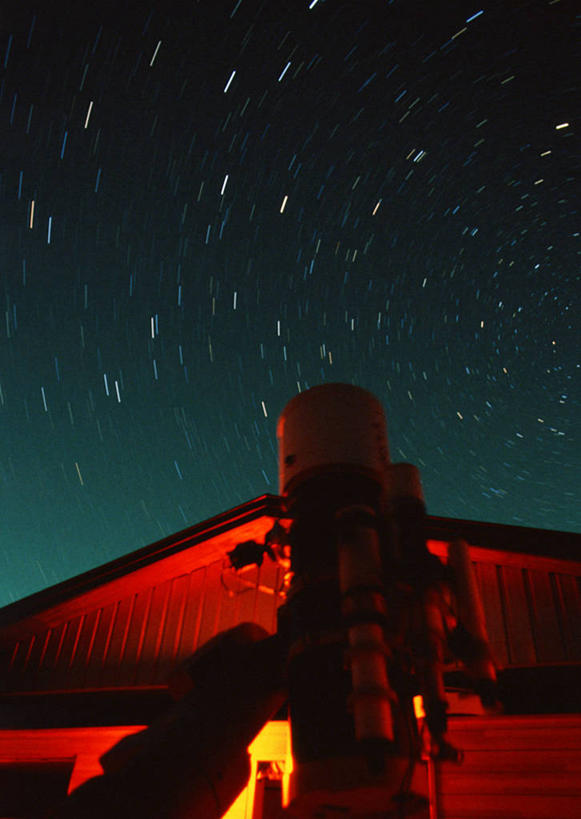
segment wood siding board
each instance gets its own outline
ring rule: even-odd
[[[20,668],[24,652],[23,641],[20,640],[15,642],[11,655],[10,663],[5,673],[1,675],[0,691],[6,691],[14,690],[18,688],[20,676]]]
[[[38,647],[34,661],[25,672],[20,686],[25,690],[51,690],[56,688],[65,687],[68,683],[68,662],[81,620],[80,616],[70,623],[63,623],[58,629],[48,630],[45,634],[40,634],[37,641]]]
[[[88,615],[86,613],[81,616],[74,643],[72,647],[71,652],[68,663],[68,668],[71,669],[75,661],[79,646],[81,635],[83,631],[84,625]]]
[[[528,771],[529,776],[534,776],[538,773],[566,771],[570,774],[579,774],[579,781],[581,785],[581,750],[576,751],[568,750],[565,756],[561,749],[543,749],[542,754],[537,750],[519,750],[517,754],[512,750],[489,749],[472,749],[465,752],[461,767],[456,773],[462,773],[472,774],[476,772],[484,772],[488,774],[510,772],[524,770]],[[442,766],[442,777],[447,775],[447,766]]]
[[[476,563],[476,578],[481,596],[490,644],[496,664],[500,667],[506,666],[509,662],[506,628],[503,613],[503,607],[498,577],[497,568],[494,564],[486,563]]]
[[[151,590],[145,590],[135,595],[125,644],[118,675],[117,684],[121,686],[128,686],[134,684],[137,671],[138,657],[143,634],[147,620],[151,597]]]
[[[217,633],[217,624],[219,616],[220,608],[222,586],[221,585],[222,561],[216,561],[207,566],[207,580],[205,586],[203,598],[203,605],[197,648],[205,643]]]
[[[80,674],[80,684],[83,688],[89,685],[90,671],[91,664],[95,667],[94,657],[95,659],[95,648],[98,644],[97,639],[103,615],[103,609],[99,608],[96,612],[95,618],[92,629],[90,633],[83,664],[84,666],[83,670]]]
[[[170,601],[170,597],[173,579],[171,579],[163,584],[163,603],[162,607],[159,627],[157,631],[156,639],[153,654],[153,659],[155,665],[158,662],[162,644],[164,631],[166,624]]]
[[[551,577],[548,573],[540,571],[530,570],[528,574],[529,591],[532,608],[533,629],[537,660],[541,663],[560,662],[566,659],[561,632]]]
[[[102,612],[101,609],[90,611],[85,618],[80,632],[78,645],[73,659],[72,668],[76,668],[85,669],[88,665],[95,642],[97,630]]]
[[[54,686],[55,672],[60,656],[67,629],[68,623],[60,623],[58,627],[51,629],[45,647],[42,652],[42,661],[33,671],[32,667],[29,672],[24,674],[21,685],[23,690],[49,690]],[[42,636],[46,639],[46,634]]]
[[[9,666],[11,671],[17,667],[17,661],[20,653],[23,646],[23,641],[16,641],[10,654],[10,661]]]
[[[62,679],[66,678],[66,673],[73,657],[73,651],[76,647],[82,622],[82,615],[68,622],[66,632],[63,638],[61,649],[55,668],[58,678]]]
[[[39,669],[43,665],[46,652],[48,648],[49,641],[51,633],[51,629],[49,627],[46,631],[42,637],[41,643],[42,645],[42,650],[39,659],[38,665]]]
[[[99,614],[95,626],[95,631],[87,651],[87,661],[84,685],[89,688],[97,686],[99,681],[110,636],[113,627],[114,619],[114,615],[117,607],[117,603],[112,603],[105,607],[98,610]]]
[[[258,578],[258,571],[257,567],[252,567],[249,571],[245,573],[244,577],[247,587],[239,596],[239,622],[251,622],[255,621],[256,615],[257,588]]]
[[[274,595],[259,591],[257,595],[257,603],[256,608],[255,621],[270,633],[273,633],[273,616],[276,612],[276,599]]]
[[[22,668],[22,672],[26,671],[30,663],[32,657],[34,657],[35,649],[39,649],[40,642],[37,635],[32,635],[27,643],[26,650],[23,660]]]
[[[507,795],[574,795],[581,796],[581,777],[575,781],[570,772],[553,770],[549,771],[537,769],[533,777],[523,766],[517,770],[491,772],[487,770],[467,772],[463,770],[455,771],[448,770],[441,772],[439,782],[440,794],[471,794],[478,793]]]
[[[182,631],[190,579],[190,575],[184,574],[173,579],[169,594],[168,605],[159,652],[156,664],[152,671],[151,680],[152,684],[162,684],[166,682],[171,671],[175,667],[177,654]]]
[[[179,614],[176,627],[171,655],[171,659],[174,663],[177,660],[184,624],[186,610],[188,597],[191,581],[191,575],[178,578],[178,581],[184,581],[179,585],[183,586],[179,592],[178,598],[180,602]]]
[[[579,816],[581,783],[581,715],[554,715],[544,716],[450,718],[450,737],[455,746],[465,749],[463,765],[440,764],[438,776],[440,815],[444,819],[498,819],[548,819]]]
[[[122,630],[122,638],[119,653],[119,665],[123,662],[130,633],[131,624],[134,610],[138,597],[138,593],[130,595],[129,602],[129,610],[126,621]]]
[[[561,574],[556,576],[556,581],[559,592],[559,600],[561,607],[561,616],[568,658],[572,661],[581,661],[581,598],[579,590],[579,578],[569,575]]]
[[[74,655],[68,673],[69,685],[72,690],[83,688],[87,664],[91,649],[94,642],[100,611],[101,610],[95,610],[88,613],[84,618],[81,629],[79,630],[78,641]]]
[[[45,631],[41,631],[30,638],[23,661],[22,665],[18,672],[13,679],[13,687],[25,690],[34,690],[38,683],[38,674],[39,668],[43,661],[47,648],[51,632],[49,628]]]
[[[217,625],[217,633],[230,629],[237,624],[237,610],[236,593],[229,589],[224,583],[220,582],[220,592],[221,598],[219,610],[219,617]]]
[[[444,819],[451,819],[456,816],[465,819],[530,819],[552,819],[557,816],[561,819],[579,819],[579,798],[575,796],[553,796],[542,799],[537,796],[512,795],[508,796],[482,794],[472,795],[441,794],[440,798],[441,802],[441,814]]]
[[[30,690],[34,689],[38,667],[38,662],[39,658],[42,654],[43,648],[46,641],[46,635],[31,635],[27,640],[22,642],[22,648],[19,654],[19,661],[17,666],[9,676],[9,690]]]
[[[198,637],[201,617],[205,583],[206,581],[206,567],[192,571],[190,578],[190,583],[188,592],[178,652],[175,660],[178,662],[187,658],[193,653],[198,642]]]
[[[60,625],[50,630],[49,638],[40,667],[40,671],[43,672],[53,669],[55,666],[57,661],[60,648],[63,639],[66,626],[66,623],[61,623]]]
[[[118,602],[108,644],[104,658],[104,664],[101,676],[101,686],[106,688],[116,685],[120,667],[127,639],[131,616],[135,602],[135,595],[131,595]]]
[[[471,718],[450,718],[450,736],[453,744],[463,749],[465,753],[486,750],[518,752],[523,751],[567,750],[578,753],[581,746],[581,726],[576,715],[564,719],[548,716],[538,716],[521,719],[517,717],[496,719],[492,716],[486,720],[476,718],[474,727],[462,723],[462,719],[471,721]]]
[[[139,639],[136,654],[136,683],[138,680],[143,654],[143,648],[145,641],[147,629],[147,625],[149,621],[154,595],[153,593],[154,589],[153,587],[148,590],[147,604],[140,630]]]
[[[151,603],[148,609],[144,635],[140,653],[137,679],[140,684],[150,682],[152,670],[155,666],[158,643],[164,622],[164,614],[171,581],[167,581],[159,585],[155,586],[151,589]]]
[[[502,566],[502,577],[504,588],[504,603],[506,614],[510,662],[514,665],[535,665],[535,650],[532,635],[531,623],[522,570],[512,567]]]

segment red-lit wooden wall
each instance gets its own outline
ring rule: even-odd
[[[8,665],[2,678],[3,691],[39,691],[160,686],[178,661],[186,657],[216,633],[244,620],[254,620],[274,632],[282,573],[268,558],[260,568],[248,568],[236,576],[220,559],[186,573],[179,573],[179,562],[176,575],[132,589],[139,580],[127,577],[126,591],[102,605],[81,612],[81,599],[74,602],[75,615],[66,618],[66,606],[60,606],[61,620],[48,626],[37,618],[23,623],[20,636],[13,630],[3,649]],[[556,663],[581,662],[581,563],[500,552],[473,546],[471,552],[483,600],[489,635],[496,660],[501,667]],[[433,552],[444,554],[444,543],[430,542]]]
[[[256,621],[272,633],[276,627],[277,589],[281,579],[278,567],[269,560],[259,568],[249,568],[237,576],[224,568],[223,560],[208,565],[128,594],[105,605],[36,632],[14,643],[8,673],[4,679],[5,691],[27,691],[147,686],[163,685],[171,669],[214,635],[242,621]]]
[[[476,717],[452,717],[450,721],[450,735],[454,743],[465,752],[462,765],[436,763],[436,791],[430,819],[578,819],[581,815],[581,715],[577,714]]]

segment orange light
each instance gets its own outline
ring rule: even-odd
[[[420,694],[413,697],[413,703],[414,711],[416,719],[421,719],[425,718],[425,712],[423,702],[423,698]]]
[[[292,770],[292,756],[290,746],[290,724],[286,721],[269,721],[248,748],[251,759],[251,774],[247,787],[243,790],[222,819],[252,819],[253,813],[258,762],[266,760],[279,762],[283,770],[282,783],[282,806],[287,807],[289,799],[289,781]]]

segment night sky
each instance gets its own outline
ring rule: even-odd
[[[421,470],[430,514],[573,531],[581,525],[579,309],[580,301],[579,139],[581,18],[568,2],[451,2],[350,0],[275,1],[24,2],[3,11],[0,23],[0,205],[2,308],[0,328],[0,605],[53,584],[267,492],[277,493],[276,418],[298,390],[329,381],[349,381],[375,392],[386,408],[392,459],[413,461]]]

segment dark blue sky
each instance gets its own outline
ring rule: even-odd
[[[322,2],[179,2],[32,3],[26,0],[4,13],[0,37],[1,269],[4,308],[0,332],[0,489],[1,493],[0,604],[9,602],[277,487],[275,424],[278,413],[295,392],[325,381],[349,381],[374,391],[386,407],[393,460],[412,460],[422,471],[429,512],[439,515],[565,530],[580,530],[579,317],[579,36],[581,24],[569,2]]]

